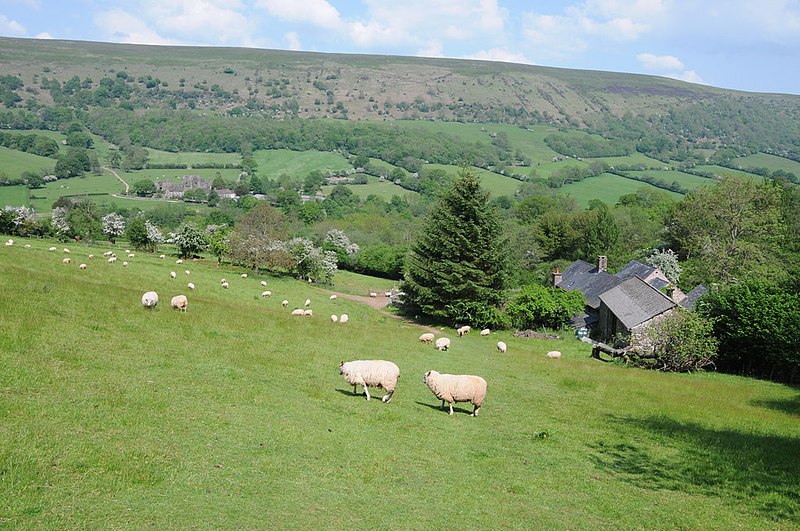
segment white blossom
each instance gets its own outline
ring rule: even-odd
[[[165,242],[162,234],[158,228],[148,220],[144,222],[147,233],[147,237],[150,242],[157,245]]]
[[[348,236],[341,229],[332,229],[327,232],[324,241],[325,244],[329,244],[344,250],[348,256],[355,254],[360,250],[359,246],[355,243],[351,242]]]
[[[66,218],[67,213],[67,209],[63,207],[55,207],[52,212],[51,224],[56,234],[60,235],[64,235],[69,232],[70,228]]]
[[[117,213],[113,212],[102,217],[102,230],[105,235],[110,238],[115,238],[120,236],[124,233],[126,225],[123,216]]]

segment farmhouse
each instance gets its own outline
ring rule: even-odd
[[[155,184],[158,191],[162,194],[164,198],[182,198],[184,193],[187,191],[199,188],[208,193],[211,189],[211,184],[207,181],[196,175],[185,175],[180,177],[180,182],[168,180],[157,181]]]
[[[697,300],[708,291],[701,284],[686,295],[667,278],[659,268],[634,260],[625,265],[616,275],[607,272],[607,256],[599,256],[597,266],[581,260],[572,263],[563,273],[556,269],[552,275],[553,285],[566,291],[571,290],[580,290],[586,299],[585,314],[573,317],[572,324],[579,332],[589,333],[593,338],[606,341],[619,334],[626,335],[635,334],[657,320],[667,315],[678,305],[691,310]]]

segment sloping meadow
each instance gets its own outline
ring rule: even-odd
[[[460,339],[452,328],[439,333],[452,339],[451,351],[439,352],[417,340],[423,330],[341,297],[335,300],[315,287],[286,278],[239,275],[244,271],[138,253],[109,265],[101,255],[107,248],[70,245],[71,254],[47,251],[52,242],[18,240],[0,250],[0,526],[19,528],[351,528],[366,524],[378,528],[796,528],[800,521],[800,391],[776,384],[716,374],[676,375],[642,371],[590,360],[587,346],[571,338],[555,341],[517,339],[504,332],[481,337],[475,331]],[[460,404],[451,418],[421,381],[425,370],[483,375],[489,390],[479,418],[470,418],[471,405]],[[402,370],[397,391],[389,405],[354,394],[338,373],[340,360],[388,359]],[[161,301],[153,311],[141,307],[141,295],[148,290],[158,291]],[[169,308],[169,299],[180,292],[190,299],[186,314]],[[310,297],[313,317],[288,315]],[[330,322],[330,314],[349,313],[348,324]],[[499,354],[494,346],[500,338],[508,344],[508,354]],[[546,351],[562,350],[561,360],[546,359]],[[230,282],[228,291],[219,286],[222,276]]]

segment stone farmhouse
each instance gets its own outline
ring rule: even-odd
[[[158,181],[154,182],[158,191],[165,198],[170,199],[177,198],[179,199],[183,197],[184,192],[199,188],[203,189],[207,194],[211,189],[211,183],[196,175],[185,175],[180,177],[180,181],[166,180]]]
[[[593,338],[605,342],[618,335],[635,336],[649,325],[668,315],[678,306],[693,310],[695,302],[708,290],[701,284],[688,293],[684,293],[668,279],[658,268],[633,260],[627,264],[617,273],[613,275],[607,272],[607,256],[600,256],[596,265],[580,260],[573,263],[562,273],[557,268],[552,275],[553,285],[566,291],[571,290],[580,290],[586,299],[585,313],[574,317],[571,324],[581,333],[587,333]]]

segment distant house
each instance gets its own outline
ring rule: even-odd
[[[216,189],[219,198],[222,199],[231,199],[235,200],[239,198],[238,197],[237,195],[233,190],[229,189]]]
[[[156,181],[155,186],[164,198],[182,198],[184,193],[187,191],[199,188],[203,190],[207,193],[211,191],[211,184],[207,181],[196,175],[185,175],[180,177],[180,181],[166,180]]]
[[[695,303],[707,290],[702,284],[686,294],[672,284],[659,268],[634,260],[625,265],[616,275],[607,273],[607,256],[599,256],[597,266],[581,260],[574,262],[562,273],[557,270],[553,272],[553,285],[564,290],[580,290],[586,299],[586,313],[572,317],[572,325],[580,331],[589,332],[591,336],[602,341],[608,340],[619,334],[628,335],[636,333],[651,323],[668,314],[678,305],[692,310]]]

